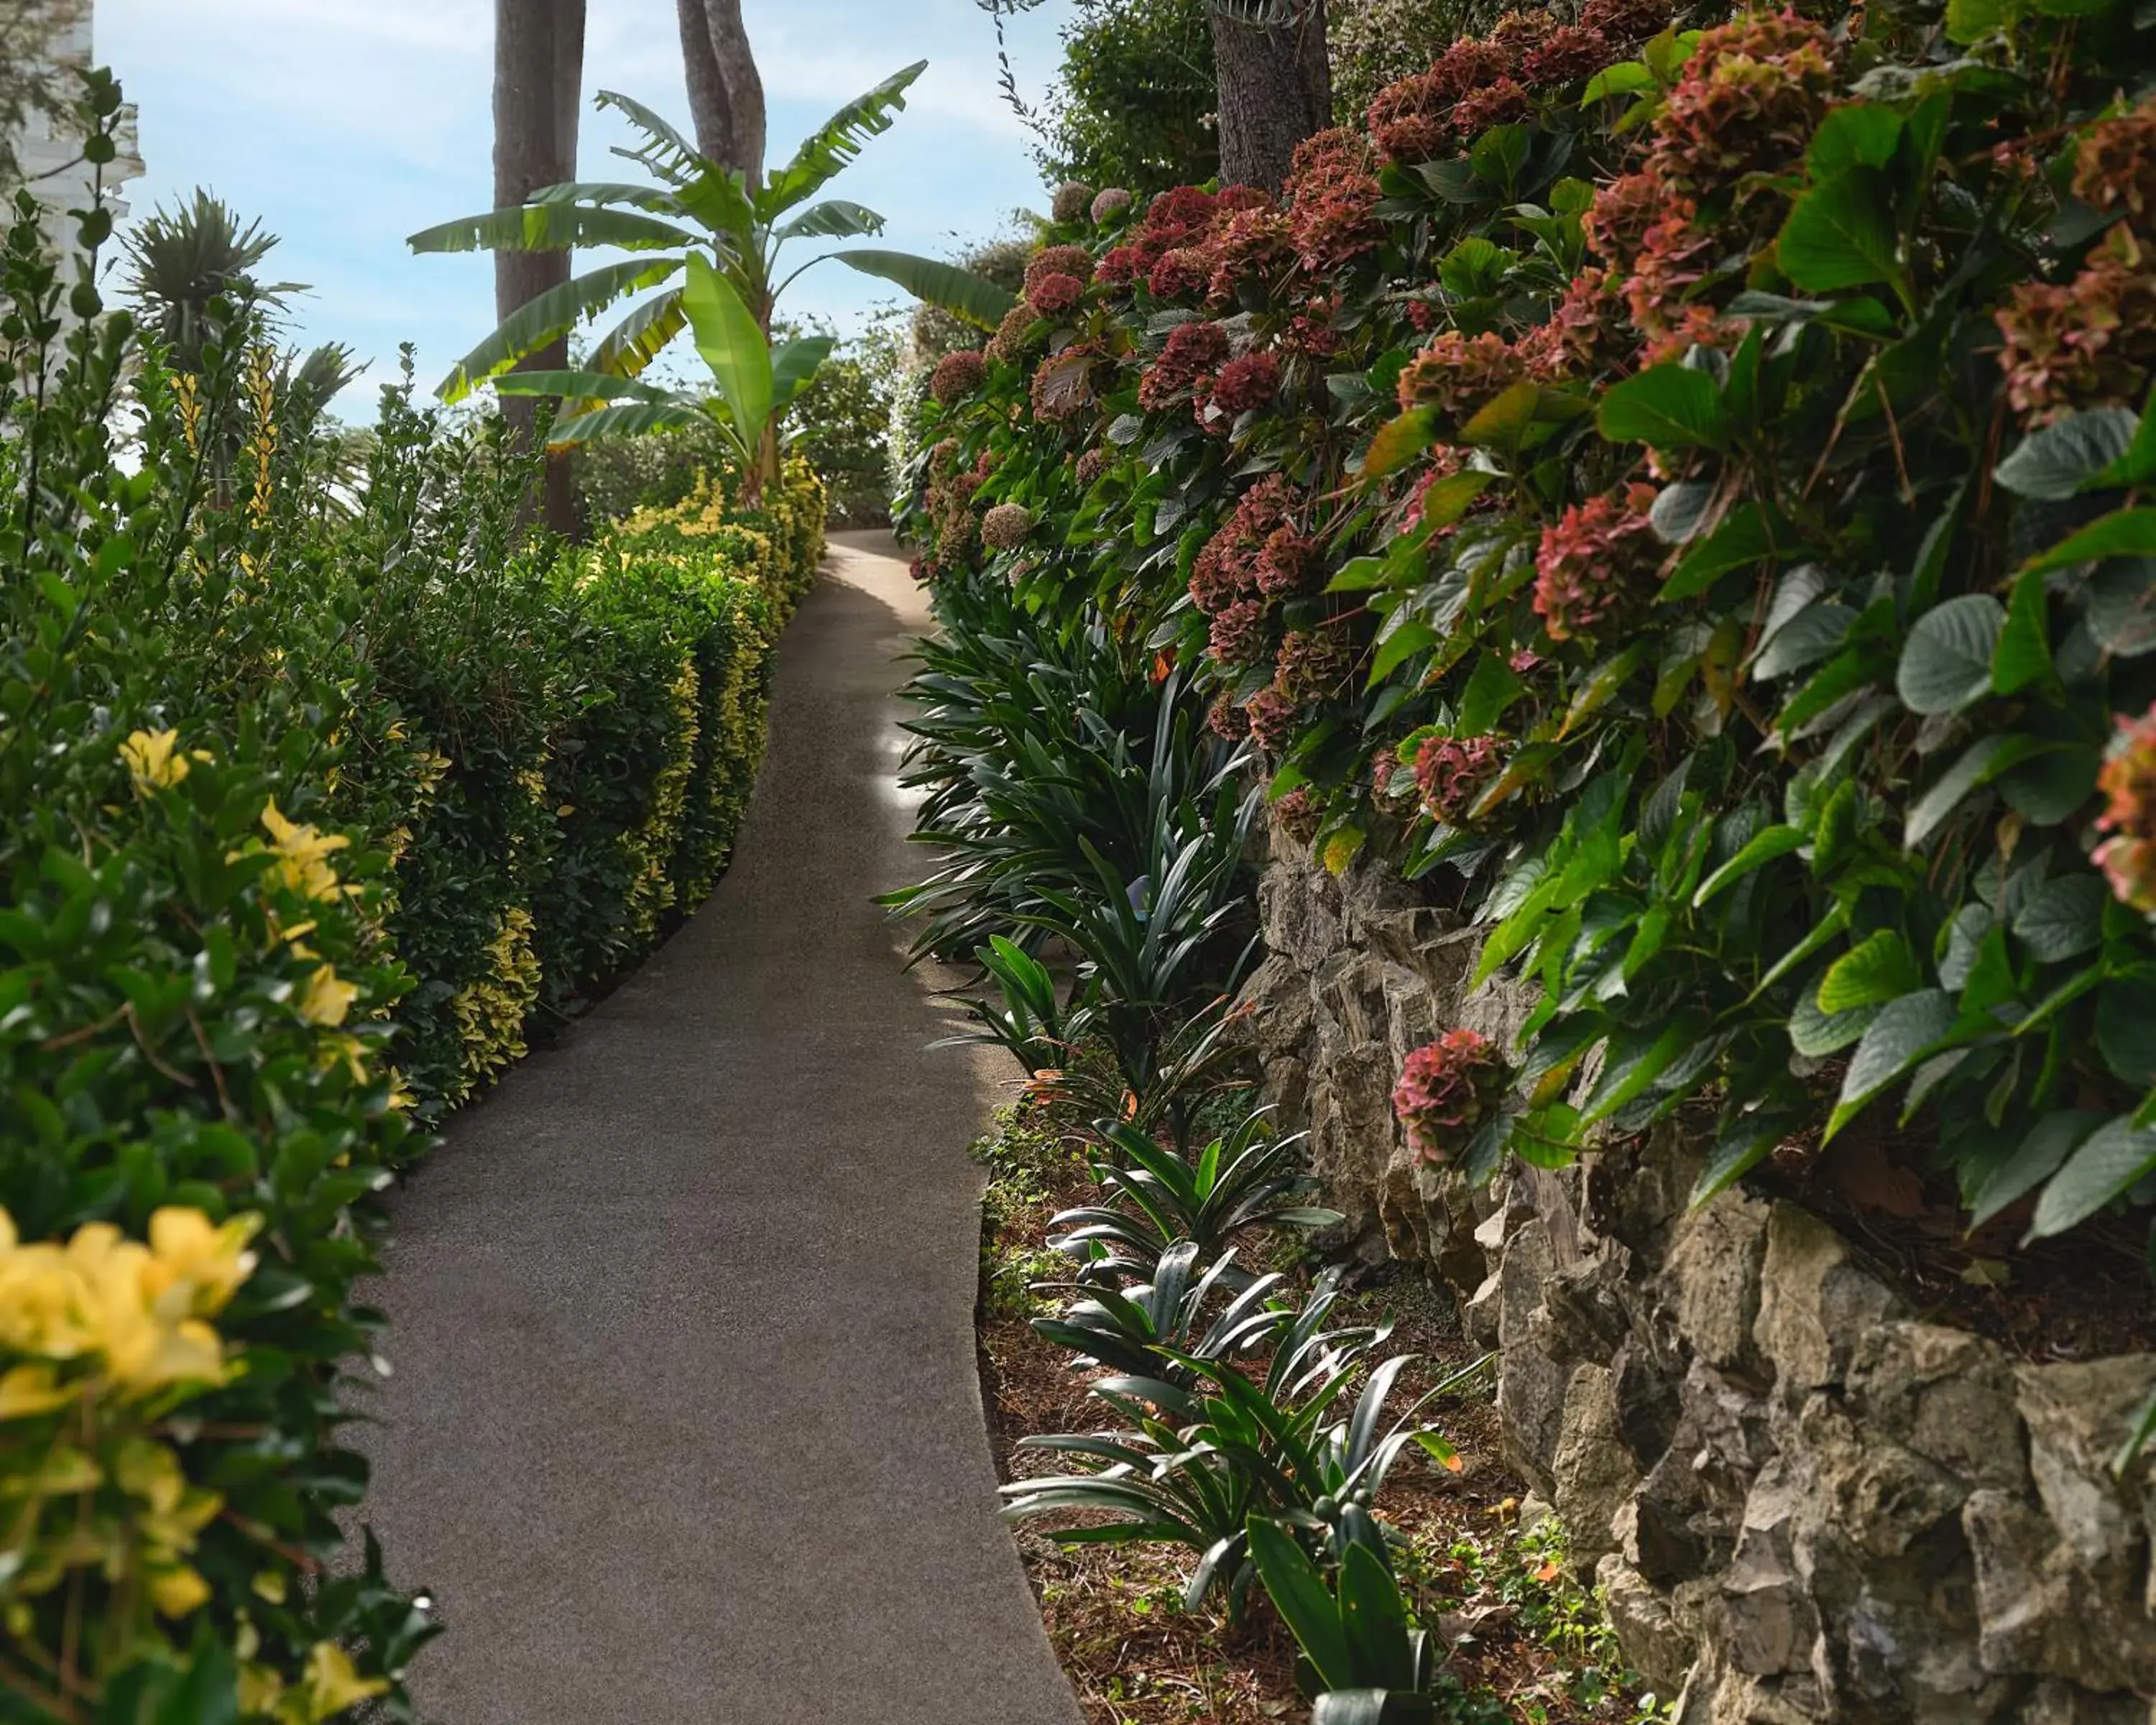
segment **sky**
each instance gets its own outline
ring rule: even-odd
[[[410,232],[487,208],[490,202],[492,0],[96,0],[95,52],[138,107],[146,177],[126,188],[133,219],[204,186],[281,238],[262,275],[311,285],[290,307],[296,341],[346,342],[371,368],[337,404],[346,414],[371,418],[374,385],[395,377],[400,342],[417,344],[419,381],[429,388],[494,326],[490,259],[412,254],[403,242]],[[938,256],[1011,228],[1013,210],[1046,202],[1024,126],[998,91],[995,26],[973,0],[745,0],[744,16],[767,93],[771,160],[780,161],[838,106],[916,59],[930,61],[892,131],[873,140],[832,191],[880,211],[891,224],[878,244]],[[620,90],[689,131],[674,0],[589,0],[579,175],[588,179],[634,179],[640,170],[608,154],[631,135],[588,105],[596,90]],[[853,329],[897,290],[834,263],[810,270],[789,293],[781,309]],[[1070,8],[1053,1],[1008,25],[1011,58],[1024,92],[1036,96],[1057,65],[1056,30]]]

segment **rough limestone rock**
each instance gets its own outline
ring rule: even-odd
[[[1599,1584],[1625,1656],[1689,1725],[2156,1725],[2156,1456],[2119,1479],[2109,1469],[2131,1413],[2156,1384],[2156,1355],[2032,1364],[1980,1337],[1912,1314],[1887,1276],[1832,1226],[1791,1204],[1731,1190],[1694,1210],[1688,1199],[1708,1147],[1672,1125],[1556,1172],[1515,1166],[1486,1193],[1409,1156],[1390,1110],[1390,1091],[1409,1051],[1455,1024],[1509,1042],[1532,1004],[1526,991],[1495,985],[1470,993],[1477,937],[1377,865],[1358,865],[1337,880],[1281,851],[1260,895],[1269,954],[1246,986],[1245,1031],[1291,1126],[1306,1126],[1345,1241],[1366,1258],[1417,1260],[1456,1295],[1470,1343],[1502,1350],[1496,1401],[1505,1455],[1532,1490],[1525,1514],[1553,1511],[1566,1527],[1575,1565]]]

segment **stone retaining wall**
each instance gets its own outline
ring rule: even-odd
[[[1857,1248],[1799,1207],[1733,1191],[1687,1213],[1701,1153],[1672,1132],[1554,1174],[1517,1167],[1486,1193],[1414,1164],[1392,1117],[1389,1094],[1409,1051],[1459,1024],[1502,1037],[1517,1029],[1526,1003],[1502,985],[1468,995],[1476,937],[1377,865],[1359,865],[1339,881],[1300,861],[1275,861],[1260,887],[1268,957],[1243,993],[1270,1093],[1312,1137],[1312,1154],[1357,1253],[1424,1262],[1458,1294],[1471,1340],[1502,1350],[1498,1403],[1508,1459],[1565,1526],[1575,1563],[1600,1584],[1628,1660],[1665,1694],[1679,1693],[1679,1725],[2151,1725],[2156,1719],[2156,1455],[2116,1480],[2108,1463],[2156,1372],[2156,1354],[2030,1364],[1979,1336],[1923,1320]]]

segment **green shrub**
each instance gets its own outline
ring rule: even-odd
[[[8,1717],[172,1725],[214,1718],[316,1725],[364,1702],[408,1721],[400,1673],[433,1625],[384,1579],[377,1551],[347,1555],[337,1516],[362,1501],[366,1465],[342,1445],[347,1363],[371,1352],[377,1320],[352,1294],[376,1266],[372,1195],[425,1148],[425,1120],[515,1055],[538,996],[583,988],[644,949],[720,867],[755,768],[772,638],[813,574],[823,520],[819,486],[798,467],[761,518],[651,521],[561,564],[515,536],[522,466],[503,458],[492,429],[452,434],[393,394],[362,487],[333,490],[319,440],[280,434],[274,355],[245,305],[213,306],[199,372],[178,376],[42,256],[35,208],[25,199],[0,263],[0,1492],[10,1507],[0,1563],[0,1686]],[[101,75],[87,98],[90,161],[109,160],[120,93]],[[134,390],[128,449],[116,441],[124,383]],[[110,228],[96,210],[80,223],[91,249]],[[584,895],[553,894],[565,859]],[[62,300],[81,321],[62,343]]]

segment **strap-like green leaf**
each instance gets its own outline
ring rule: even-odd
[[[639,375],[675,334],[687,325],[680,289],[674,289],[636,305],[601,340],[591,359],[592,370],[609,375],[632,377]]]
[[[765,335],[733,286],[701,253],[690,255],[683,303],[699,352],[711,369],[720,395],[745,446],[753,449],[760,443],[773,406],[774,382],[772,352]]]
[[[839,198],[819,202],[776,230],[778,239],[798,238],[850,238],[880,235],[884,230],[886,220],[881,214],[858,203]]]
[[[773,353],[773,410],[781,412],[809,386],[836,345],[834,336],[819,336],[793,338],[780,345]]]
[[[618,91],[601,90],[596,97],[596,106],[618,111],[647,137],[645,145],[636,150],[617,148],[615,153],[639,162],[676,186],[686,186],[705,172],[716,171],[716,165],[700,153],[675,128],[649,108]]]
[[[626,261],[607,264],[535,296],[459,362],[436,392],[443,400],[454,403],[469,395],[472,389],[565,335],[579,322],[589,320],[606,307],[639,290],[665,282],[683,267],[680,257]]]
[[[639,402],[618,403],[572,417],[555,425],[549,434],[550,447],[563,447],[610,435],[624,435],[680,428],[702,418],[696,409],[685,405]]]
[[[527,253],[603,247],[634,251],[672,250],[688,246],[696,239],[691,232],[654,216],[617,208],[562,202],[530,203],[451,221],[411,235],[407,243],[419,253],[460,253],[480,250]]]
[[[987,329],[993,329],[1016,303],[1016,297],[983,277],[960,267],[908,254],[876,249],[860,249],[833,254],[839,260],[863,273],[891,281],[924,301]]]
[[[841,108],[799,146],[792,161],[775,174],[757,200],[758,215],[767,223],[809,197],[856,158],[868,139],[891,129],[896,111],[905,107],[904,93],[927,68],[925,59],[901,69]]]
[[[691,407],[695,403],[677,399],[675,393],[627,378],[587,371],[529,369],[503,373],[494,381],[497,393],[503,395],[551,396],[570,399],[607,401],[632,400]]]
[[[1249,1546],[1259,1574],[1272,1600],[1327,1689],[1342,1686],[1351,1678],[1349,1653],[1337,1604],[1306,1553],[1276,1522],[1254,1516],[1248,1523]]]

